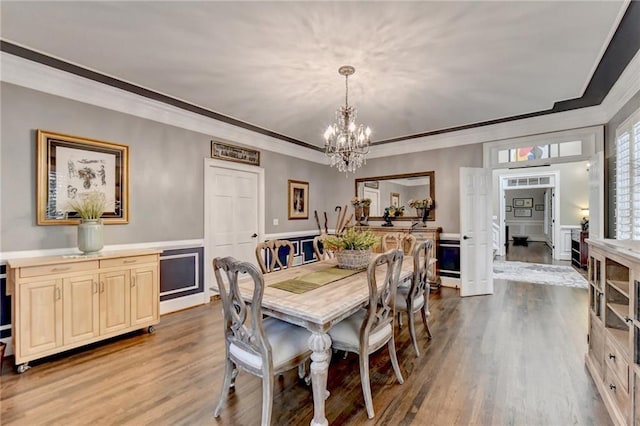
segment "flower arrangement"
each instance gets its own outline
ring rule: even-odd
[[[366,207],[370,206],[371,202],[371,198],[364,198],[354,197],[351,199],[351,203],[354,207],[358,207],[361,206]]]
[[[355,228],[350,228],[340,235],[332,235],[325,238],[323,245],[330,250],[334,251],[349,250],[366,250],[370,249],[378,243],[378,239],[370,230],[360,231],[353,229]]]
[[[88,193],[80,195],[75,199],[68,201],[69,208],[73,210],[84,220],[99,220],[106,209],[107,203],[104,193],[97,191],[93,191]]]
[[[424,208],[431,209],[433,206],[433,201],[430,197],[425,199],[412,199],[408,201],[408,203],[409,207],[414,208]]]
[[[385,208],[384,213],[387,216],[394,217],[403,216],[405,211],[405,207],[403,206],[398,207],[394,206],[390,206]]]

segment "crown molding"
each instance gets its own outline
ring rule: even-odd
[[[214,139],[221,139],[318,163],[327,163],[322,152],[317,151],[207,117],[161,102],[41,64],[3,51],[0,56],[1,66],[0,80],[4,82],[88,104],[208,135]]]
[[[214,139],[225,140],[321,164],[329,164],[323,153],[198,114],[60,70],[5,52],[0,52],[0,81],[139,117],[208,135]],[[367,158],[378,158],[487,142],[583,127],[605,124],[640,90],[640,52],[638,52],[600,105],[522,119],[390,143],[372,146]]]

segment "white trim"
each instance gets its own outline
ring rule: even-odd
[[[603,122],[609,122],[635,94],[640,92],[640,78],[637,77],[640,75],[640,49],[627,66],[610,91],[607,96],[600,105],[605,112],[605,119]]]
[[[460,287],[461,282],[460,278],[442,276],[440,277],[441,281],[441,285],[444,287],[459,289]]]
[[[160,292],[160,297],[172,294],[180,293],[185,291],[194,290],[198,289],[199,275],[199,253],[195,252],[187,253],[174,255],[164,256],[160,256],[160,261],[165,260],[179,258],[183,258],[192,257],[194,260],[195,283],[187,286],[163,292]]]
[[[6,52],[0,52],[2,72],[0,76],[1,81],[147,119],[210,135],[215,138],[219,138],[321,164],[329,164],[323,153],[190,112],[119,89],[12,55]],[[377,158],[472,144],[596,125],[608,122],[634,94],[640,91],[640,51],[626,68],[601,105],[519,120],[401,141],[372,147],[368,157]]]
[[[193,131],[218,138],[323,164],[329,164],[323,152],[317,151],[201,115],[120,89],[100,83],[4,52],[0,52],[2,73],[0,77],[5,82],[108,109]]]
[[[129,250],[153,248],[161,248],[165,250],[170,250],[186,248],[204,247],[204,239],[195,239],[193,240],[182,240],[172,241],[150,242],[112,245],[108,245],[103,248],[103,251]],[[17,251],[0,253],[0,263],[5,262],[9,259],[16,259],[34,257],[63,255],[74,254],[79,254],[78,248],[59,248],[55,249],[45,249],[33,250]]]
[[[193,307],[205,304],[208,302],[203,300],[202,293],[197,293],[195,294],[186,296],[178,298],[168,300],[160,302],[160,315],[166,314]],[[204,293],[207,293],[206,288]]]
[[[264,240],[284,239],[310,236],[314,236],[320,233],[315,229],[307,231],[296,231],[280,233],[266,234],[263,236]],[[329,230],[331,234],[333,230]]]
[[[13,355],[12,339],[11,335],[10,337],[0,339],[0,341],[4,342],[7,346],[6,345],[4,356],[6,357],[12,355]]]
[[[557,249],[558,253],[558,260],[571,260],[571,231],[575,226],[558,226],[558,231],[559,237],[556,243],[554,244]]]
[[[500,226],[500,231],[498,253],[501,256],[505,256],[506,232],[505,228],[506,224],[505,197],[505,192],[508,188],[508,180],[514,178],[525,177],[539,177],[550,176],[550,184],[544,185],[519,186],[518,189],[539,188],[553,188],[555,196],[553,212],[553,218],[554,222],[553,231],[553,238],[552,259],[562,259],[559,254],[557,242],[560,236],[559,232],[560,214],[559,204],[560,196],[560,170],[550,171],[535,171],[532,169],[521,169],[518,171],[510,170],[509,172],[498,174],[497,176],[499,184],[498,203],[498,223]],[[537,240],[542,236],[536,236]],[[543,228],[543,236],[545,231]],[[544,225],[544,218],[542,221]]]
[[[440,236],[440,240],[460,240],[460,234],[458,233],[441,233]]]
[[[12,325],[10,324],[7,324],[0,326],[0,331],[2,331],[7,330],[12,328]]]

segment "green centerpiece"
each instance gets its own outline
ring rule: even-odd
[[[379,242],[377,237],[369,230],[361,231],[352,228],[348,228],[342,235],[328,236],[323,242],[324,246],[335,252],[339,268],[348,269],[365,269],[368,265],[372,248]]]

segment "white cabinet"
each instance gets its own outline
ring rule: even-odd
[[[151,331],[159,321],[159,250],[145,250],[132,252],[106,252],[97,256],[63,256],[10,260],[7,263],[7,294],[12,296],[12,317],[15,360],[19,372],[24,372],[29,361],[145,327]]]

